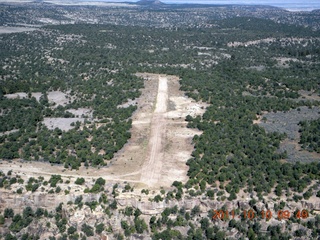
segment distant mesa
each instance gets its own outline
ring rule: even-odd
[[[164,3],[158,0],[141,0],[137,2],[137,4],[142,5],[164,5]]]

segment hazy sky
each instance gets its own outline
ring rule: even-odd
[[[299,4],[299,5],[303,4],[314,5],[318,5],[320,4],[320,0],[161,0],[162,2],[169,3],[203,3],[216,4],[214,3],[223,4],[257,4],[255,5],[262,4],[286,4],[295,5]],[[103,0],[101,1],[116,2],[121,2],[125,1],[130,2],[136,2],[139,0]]]
[[[191,3],[201,3],[199,2],[206,3],[219,3],[238,4],[278,4],[282,3],[291,4],[303,4],[307,2],[308,3],[315,3],[313,4],[319,3],[319,0],[274,0],[249,0],[197,0],[163,0],[163,2],[168,2]]]

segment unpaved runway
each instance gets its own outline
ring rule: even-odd
[[[151,132],[149,141],[148,146],[148,150],[147,159],[142,168],[141,175],[141,182],[148,183],[148,185],[152,185],[156,184],[161,176],[162,161],[164,158],[163,145],[164,145],[163,141],[165,138],[166,126],[165,113],[167,112],[168,94],[168,86],[166,77],[159,77],[158,90],[156,105],[152,118],[151,123]]]
[[[159,114],[164,113],[167,111],[168,93],[168,81],[167,77],[159,77],[158,89],[158,93],[157,98],[156,107],[154,112]]]
[[[0,169],[8,171],[11,169],[23,176],[27,179],[32,176],[36,177],[43,175],[48,177],[53,174],[59,174],[64,177],[76,178],[80,176],[91,182],[93,178],[102,177],[108,181],[117,182],[125,181],[134,184],[136,188],[158,189],[161,187],[169,188],[174,180],[185,182],[188,180],[187,175],[188,167],[186,163],[191,156],[193,150],[192,139],[195,134],[202,134],[199,130],[188,128],[185,118],[188,114],[194,116],[203,114],[205,110],[206,104],[202,103],[197,103],[192,99],[185,96],[183,92],[179,90],[180,86],[178,77],[169,75],[163,75],[147,73],[138,74],[145,79],[145,88],[142,89],[142,95],[137,99],[138,105],[138,109],[132,116],[132,122],[131,137],[125,145],[115,156],[111,161],[106,161],[108,167],[99,168],[87,168],[83,166],[77,171],[68,169],[64,169],[62,165],[51,165],[47,163],[39,162],[20,162],[19,160],[0,162]]]

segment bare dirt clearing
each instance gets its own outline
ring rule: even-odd
[[[286,37],[278,39],[276,38],[268,38],[260,39],[244,42],[231,42],[227,43],[227,46],[230,47],[235,47],[244,46],[246,47],[252,45],[258,45],[264,43],[264,44],[268,44],[279,41],[283,46],[287,44],[303,44],[304,47],[308,46],[309,43],[307,42],[311,39],[304,38]],[[312,40],[310,41],[319,40],[319,38],[312,38]]]
[[[24,98],[28,98],[28,94],[24,92],[16,92],[18,93],[6,94],[3,96],[9,99],[16,99],[20,98],[20,99]],[[35,97],[39,102],[41,95],[42,97],[42,93],[40,92],[33,92],[32,95],[32,97]]]
[[[38,30],[37,28],[23,27],[15,27],[1,26],[0,29],[0,34],[14,33],[21,32],[25,32]]]
[[[145,78],[145,87],[142,91],[141,97],[137,99],[138,109],[133,116],[133,126],[131,130],[132,137],[122,150],[118,152],[112,162],[112,166],[106,171],[114,177],[129,181],[140,182],[141,187],[146,185],[150,187],[169,187],[174,180],[183,181],[187,180],[187,170],[186,161],[190,158],[193,147],[191,143],[192,139],[195,134],[201,134],[201,132],[194,129],[190,129],[186,128],[187,123],[184,118],[189,114],[194,115],[204,114],[205,103],[196,103],[192,99],[185,97],[183,92],[179,90],[180,85],[178,77],[144,73],[137,76]]]
[[[183,92],[179,90],[179,78],[175,76],[169,76],[154,74],[142,73],[137,75],[145,79],[145,88],[141,90],[142,94],[139,99],[135,99],[139,109],[133,114],[132,119],[131,139],[128,142],[115,156],[108,164],[108,166],[98,169],[81,167],[78,171],[64,169],[63,166],[50,165],[49,163],[37,162],[32,163],[16,161],[1,163],[1,169],[6,170],[12,170],[32,176],[59,174],[65,177],[75,177],[82,176],[89,179],[99,177],[103,177],[109,181],[125,181],[133,183],[138,187],[147,187],[156,189],[160,187],[170,187],[174,180],[185,182],[187,179],[187,167],[186,162],[191,156],[193,150],[192,139],[194,135],[202,133],[197,130],[187,128],[185,118],[188,114],[193,116],[203,114],[207,105],[203,103],[197,103],[193,100],[185,96]],[[49,100],[53,100],[52,96],[48,95]],[[53,128],[57,125],[52,123]],[[64,96],[62,100],[67,100]]]
[[[87,117],[91,119],[93,118],[93,113],[92,109],[88,108],[80,108],[76,109],[68,109],[67,111],[72,113],[73,114],[77,117],[83,117],[81,116]]]
[[[305,150],[301,149],[301,147],[298,143],[300,140],[300,134],[299,132],[300,126],[298,125],[300,121],[311,120],[319,119],[320,107],[314,107],[310,108],[306,107],[301,107],[298,109],[294,109],[286,112],[268,113],[263,114],[258,120],[254,122],[259,124],[261,126],[268,132],[278,132],[287,134],[287,139],[280,144],[280,152],[287,152],[289,162],[295,162],[299,161],[302,162],[306,162],[319,161],[320,157],[320,154],[316,153],[309,152]],[[262,117],[266,117],[266,121],[261,121]]]
[[[161,175],[162,162],[164,158],[164,152],[162,151],[164,143],[166,126],[165,117],[165,113],[167,112],[168,92],[168,81],[166,77],[159,77],[158,93],[157,97],[155,110],[151,122],[151,132],[149,140],[148,149],[148,153],[146,161],[143,166],[141,174],[141,181],[150,185],[156,184],[160,179]]]
[[[320,101],[320,93],[318,93],[311,91],[300,90],[300,91],[297,92],[303,97],[298,98],[300,99],[298,100],[308,99],[306,100],[316,101]]]
[[[8,99],[20,99],[27,98],[27,93],[21,92],[16,92],[18,93],[7,94],[3,96],[6,97]]]
[[[44,118],[43,123],[48,129],[53,130],[56,128],[58,128],[62,130],[62,131],[66,131],[70,130],[74,128],[75,127],[70,124],[74,123],[79,122],[83,123],[85,119],[83,118]]]
[[[64,106],[73,101],[73,98],[70,96],[69,95],[70,92],[65,93],[60,91],[50,91],[47,96],[48,98],[49,103],[55,107],[58,107],[59,105]],[[22,92],[18,92],[16,93],[8,94],[4,95],[6,98],[11,99],[24,98],[28,98],[28,93]],[[35,92],[31,93],[31,94],[33,98],[34,96],[38,102],[43,94],[39,92]]]
[[[69,101],[67,97],[67,94],[60,91],[50,91],[52,92],[48,92],[48,99],[50,104],[55,104],[55,107],[60,106],[58,105],[65,106]],[[71,100],[70,101],[71,103]]]

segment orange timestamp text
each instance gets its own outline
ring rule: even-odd
[[[273,217],[275,216],[278,220],[288,219],[291,217],[293,217],[297,219],[305,219],[309,217],[309,213],[307,209],[299,210],[294,211],[296,212],[291,212],[288,210],[280,210],[273,214],[271,210],[263,210],[259,212],[257,212],[252,209],[248,210],[243,210],[240,215],[240,211],[232,210],[231,211],[225,210],[213,210],[213,214],[212,219],[218,219],[223,220],[234,219],[238,218],[241,219],[245,219],[252,220],[256,218],[264,219],[269,220]]]

